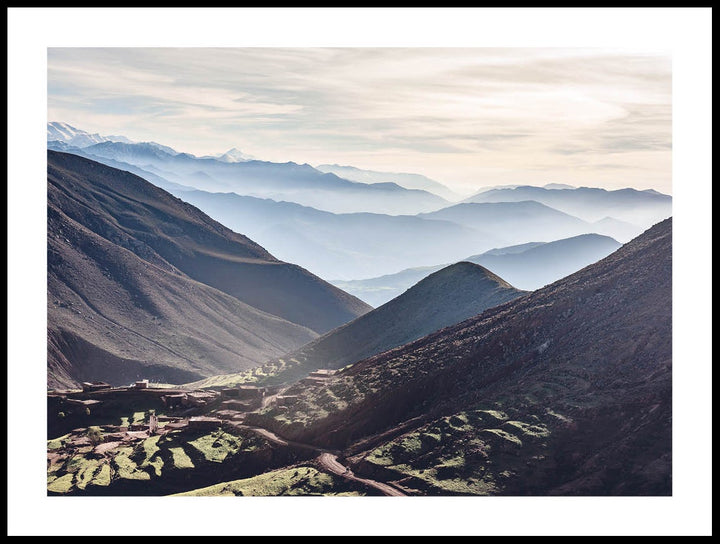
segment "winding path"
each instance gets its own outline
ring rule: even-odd
[[[396,488],[388,484],[369,479],[356,477],[349,468],[341,464],[338,460],[337,452],[326,451],[312,445],[292,441],[284,439],[269,430],[260,427],[245,425],[238,425],[238,426],[252,431],[260,435],[269,441],[282,446],[290,446],[320,452],[316,460],[320,468],[348,480],[355,481],[376,489],[387,496],[408,496]]]
[[[337,460],[337,456],[328,452],[323,452],[316,459],[320,466],[324,469],[330,472],[346,479],[359,482],[378,490],[387,496],[406,496],[406,494],[388,484],[368,479],[356,477],[351,470],[343,465]]]

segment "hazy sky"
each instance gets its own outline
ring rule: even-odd
[[[422,173],[464,193],[486,185],[565,183],[590,186],[652,188],[671,194],[672,98],[671,57],[668,53],[600,49],[320,48],[269,49],[265,48],[48,48],[48,121],[64,121],[78,128],[106,135],[123,135],[137,141],[154,141],[197,155],[216,153],[235,147],[262,160],[316,164],[334,163],[375,170]]]

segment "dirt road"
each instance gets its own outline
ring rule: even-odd
[[[337,456],[328,452],[323,452],[316,459],[320,466],[327,471],[352,481],[356,481],[377,489],[386,496],[407,496],[403,492],[387,484],[373,480],[356,477],[351,470],[343,465],[337,460]]]
[[[259,427],[244,425],[239,425],[239,427],[245,428],[254,432],[262,436],[271,442],[283,446],[290,446],[320,452],[316,460],[318,464],[322,469],[346,479],[358,482],[374,488],[378,490],[386,496],[407,496],[403,492],[387,484],[373,480],[356,477],[349,468],[341,464],[338,460],[337,453],[322,450],[313,445],[300,443],[284,439],[269,430]]]

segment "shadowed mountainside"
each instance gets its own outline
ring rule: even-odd
[[[444,327],[460,322],[489,308],[503,303],[525,294],[481,266],[466,262],[459,262],[432,274],[396,298],[376,309],[330,332],[298,350],[283,357],[286,368],[273,376],[272,381],[291,381],[302,377],[315,369],[337,369],[346,365],[405,344]]]
[[[297,266],[279,261],[257,244],[214,221],[200,211],[138,177],[74,155],[48,151],[48,317],[49,383],[63,384],[97,378],[117,384],[139,376],[170,381],[182,381],[258,365],[370,310],[369,306]]]
[[[286,437],[354,450],[357,461],[370,472],[383,473],[429,494],[669,495],[671,491],[672,315],[672,223],[670,219],[657,224],[601,261],[544,288],[391,351],[357,362],[320,385],[296,384],[286,394],[299,396],[290,406],[268,408],[255,419]],[[418,420],[409,432],[403,422]]]
[[[296,265],[279,261],[258,244],[218,223],[199,210],[136,176],[73,155],[47,152],[52,159],[49,170],[53,182],[60,189],[54,202],[65,214],[111,241],[122,240],[139,256],[156,255],[191,278],[221,290],[256,308],[323,333],[354,318],[371,309],[365,303],[331,285]]]

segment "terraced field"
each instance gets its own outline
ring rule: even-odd
[[[165,494],[188,490],[214,483],[220,478],[249,476],[258,472],[259,467],[289,462],[288,453],[277,452],[273,445],[256,434],[239,430],[232,434],[219,429],[211,432],[195,432],[187,430],[142,438],[133,443],[114,441],[111,437],[96,446],[73,433],[48,441],[48,459],[47,488],[50,495],[66,495]]]

